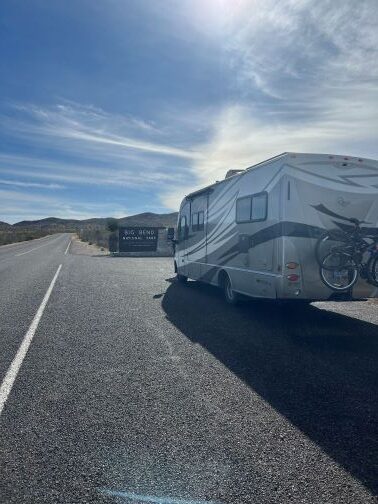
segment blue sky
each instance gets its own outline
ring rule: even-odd
[[[0,219],[9,222],[53,216],[73,218],[100,216],[123,216],[146,211],[164,212],[176,210],[183,195],[200,186],[221,178],[229,168],[242,168],[284,151],[325,152],[378,158],[378,3],[374,0],[174,0],[27,0],[2,0],[0,9]]]

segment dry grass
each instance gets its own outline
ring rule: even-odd
[[[95,244],[100,247],[102,247],[107,250],[109,246],[109,241],[110,231],[103,229],[97,229],[93,230],[89,229],[83,229],[78,232],[78,237],[82,240],[91,244]]]
[[[26,230],[22,229],[18,230],[17,229],[11,230],[0,230],[0,245],[5,245],[7,244],[19,242],[31,240],[43,237],[52,233],[48,230]]]

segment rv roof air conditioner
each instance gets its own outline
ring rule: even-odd
[[[226,179],[230,177],[239,173],[243,172],[245,170],[237,169],[232,169],[228,170],[225,176],[225,180]]]

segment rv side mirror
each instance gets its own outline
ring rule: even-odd
[[[173,243],[175,233],[174,230],[174,228],[168,228],[167,231],[167,241],[172,241]]]

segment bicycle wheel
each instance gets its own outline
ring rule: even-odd
[[[332,252],[332,248],[345,245],[345,244],[349,243],[349,238],[347,234],[340,230],[335,229],[327,231],[321,235],[317,241],[315,248],[315,256],[319,266],[322,266],[323,260],[326,256]]]
[[[324,257],[320,271],[321,278],[324,284],[335,291],[344,291],[349,289],[356,283],[358,276],[358,265],[351,255],[340,252],[331,252]]]
[[[378,287],[378,255],[375,255],[371,256],[367,264],[367,278],[369,283],[377,287]]]

